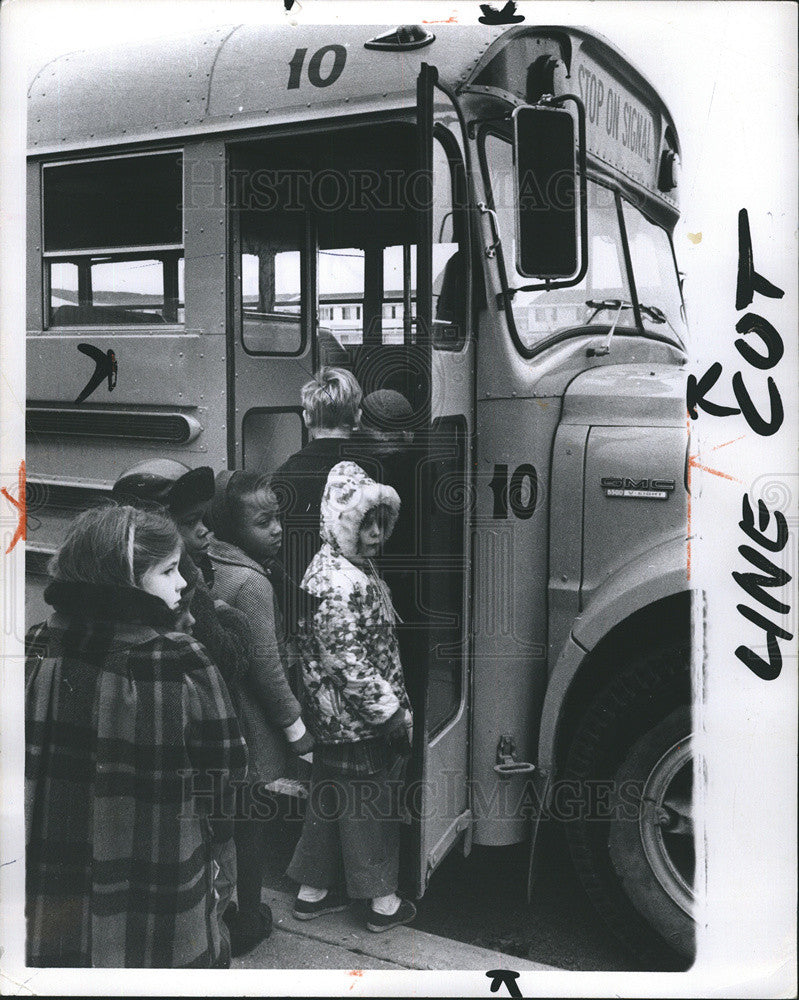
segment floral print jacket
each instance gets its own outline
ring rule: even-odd
[[[410,725],[410,704],[405,688],[395,628],[395,615],[388,588],[371,562],[365,567],[357,566],[347,557],[356,555],[358,532],[367,512],[381,503],[391,510],[391,528],[399,511],[399,498],[393,488],[377,484],[352,462],[341,462],[331,470],[322,499],[321,526],[323,544],[302,578],[302,589],[317,600],[315,612],[300,635],[307,721],[319,742],[332,743],[352,742],[379,735],[380,727],[402,708]]]

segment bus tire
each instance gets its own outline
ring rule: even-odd
[[[610,680],[588,707],[570,744],[563,776],[576,797],[576,807],[564,823],[574,867],[592,903],[613,933],[643,963],[653,968],[686,969],[695,955],[695,925],[692,915],[694,851],[690,812],[692,771],[689,649],[681,646],[640,655]]]

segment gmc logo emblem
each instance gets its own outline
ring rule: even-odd
[[[601,480],[602,489],[639,490],[672,491],[675,489],[675,480],[662,480],[645,478],[640,480],[635,480],[625,477],[603,477]]]

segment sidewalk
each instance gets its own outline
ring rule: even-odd
[[[292,917],[293,895],[265,888],[262,897],[272,908],[275,928],[269,938],[248,955],[233,960],[232,967],[246,969],[282,968],[287,969],[352,969],[485,970],[502,968],[524,971],[553,971],[553,967],[415,930],[412,926],[399,927],[381,934],[372,933],[366,930],[358,903],[354,903],[348,910],[304,922],[298,921]]]

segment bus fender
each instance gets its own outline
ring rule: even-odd
[[[538,746],[538,767],[550,775],[554,769],[558,731],[564,704],[570,688],[585,658],[609,632],[634,613],[664,598],[686,592],[689,588],[685,535],[667,541],[651,549],[616,572],[594,593],[582,613],[576,617],[569,637],[563,645],[550,674],[542,712]]]

